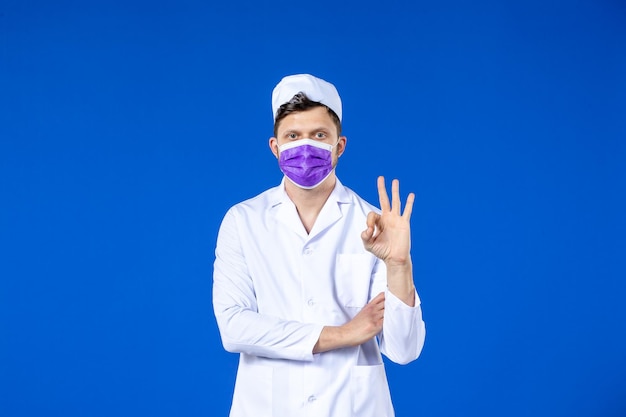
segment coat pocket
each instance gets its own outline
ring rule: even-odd
[[[343,306],[361,308],[367,304],[369,296],[369,291],[373,265],[373,259],[371,255],[367,254],[337,254],[336,259],[336,274],[335,279],[338,299]]]
[[[352,368],[350,382],[351,386],[352,408],[352,415],[360,417],[394,417],[394,412],[385,371],[384,364],[370,366],[356,366]]]

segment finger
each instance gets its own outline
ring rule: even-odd
[[[392,202],[391,211],[399,215],[400,215],[401,211],[401,205],[399,189],[399,180],[395,179],[392,182]]]
[[[410,219],[412,212],[415,195],[414,193],[410,193],[407,198],[406,206],[405,207],[404,212],[401,216],[407,220],[409,220]]]
[[[390,209],[389,202],[389,198],[386,190],[384,178],[383,176],[379,176],[377,180],[377,185],[379,197],[380,207],[383,212],[391,210]]]

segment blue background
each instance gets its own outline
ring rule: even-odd
[[[307,71],[333,82],[342,94],[348,148],[337,169],[341,181],[377,205],[376,176],[400,179],[403,199],[410,190],[417,195],[412,221],[414,271],[428,330],[423,356],[407,366],[387,365],[397,416],[626,416],[626,3],[618,0],[575,1],[305,2],[26,1],[0,0],[0,416],[53,416],[227,416],[238,357],[223,351],[211,307],[212,262],[217,229],[227,208],[278,183],[282,177],[266,143],[272,132],[271,89],[285,75]]]

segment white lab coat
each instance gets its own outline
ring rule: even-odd
[[[213,305],[224,348],[229,351],[241,353],[230,415],[234,417],[290,417],[301,416],[324,417],[392,417],[394,413],[381,354],[398,363],[404,364],[416,359],[422,350],[425,336],[425,327],[417,294],[415,307],[408,307],[386,289],[386,269],[384,263],[365,250],[359,234],[365,229],[367,213],[376,209],[337,180],[336,186],[321,211],[311,232],[307,234],[298,216],[295,206],[285,192],[283,183],[231,208],[224,217],[218,235],[214,268]],[[379,336],[358,347],[340,349],[319,354],[311,354],[324,325],[345,325],[370,299],[387,290],[383,330]]]

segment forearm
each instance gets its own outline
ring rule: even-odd
[[[349,340],[346,332],[342,326],[324,326],[321,332],[318,340],[313,349],[314,354],[351,346],[353,346]]]
[[[313,349],[313,353],[318,353],[341,348],[357,346],[373,338],[382,330],[384,318],[384,313],[385,293],[381,292],[362,308],[360,312],[352,319],[348,322],[341,326],[325,326],[322,330],[318,340]]]
[[[342,326],[324,326],[321,332],[318,340],[313,349],[313,353],[319,353],[342,348],[357,346],[374,337],[374,330],[367,333],[363,331],[360,333],[353,328],[351,328],[351,323],[348,323]]]
[[[409,307],[414,307],[416,302],[415,297],[415,287],[413,279],[412,264],[411,260],[409,258],[407,261],[397,264],[390,263],[386,264],[387,276],[387,284],[388,290]]]

